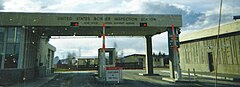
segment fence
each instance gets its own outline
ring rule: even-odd
[[[72,70],[98,70],[98,65],[75,65],[61,64],[57,64],[57,68],[67,69]],[[116,63],[116,66],[119,67],[123,67],[123,69],[143,69],[143,63],[139,62],[141,63],[137,62],[130,62],[128,63]]]
[[[116,66],[119,67],[123,67],[123,69],[143,69],[143,63],[139,62],[130,62],[128,63],[116,63]]]
[[[61,64],[57,64],[57,68],[67,69],[72,70],[97,70],[98,69],[97,65],[87,65],[89,66],[85,65],[75,65]]]

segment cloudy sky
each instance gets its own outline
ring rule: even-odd
[[[0,11],[5,12],[49,12],[72,13],[106,13],[137,14],[180,14],[183,16],[183,20],[182,35],[184,35],[191,32],[209,27],[214,26],[218,23],[219,7],[220,0],[0,0]],[[101,38],[85,38],[71,39],[51,39],[49,42],[57,48],[56,56],[63,58],[67,52],[75,52],[79,55],[84,56],[97,56],[97,49],[101,47]],[[118,50],[119,54],[127,55],[135,53],[145,53],[145,41],[144,37],[107,37],[106,42],[106,47],[114,47],[114,43],[116,45]],[[232,20],[232,16],[236,15],[240,15],[240,0],[223,0],[222,23],[230,22],[234,20]],[[153,36],[153,52],[157,53],[162,52],[168,54],[167,41],[167,33],[161,33],[163,34]]]

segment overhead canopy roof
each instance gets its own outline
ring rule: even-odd
[[[162,15],[158,14],[154,15],[140,14],[93,14],[71,13],[29,13],[9,12],[0,12],[0,26],[3,27],[13,26],[16,27],[31,28],[44,32],[48,35],[55,36],[70,36],[74,34],[77,36],[100,36],[102,31],[102,24],[105,23],[107,27],[106,28],[106,35],[111,36],[138,36],[153,35],[161,33],[165,31],[166,31],[167,27],[171,27],[172,23],[176,27],[181,27],[182,25],[182,19],[181,15]],[[76,22],[80,24],[76,27],[71,26],[72,22]],[[146,23],[148,27],[140,27],[140,23]]]

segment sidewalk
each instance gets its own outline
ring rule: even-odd
[[[11,86],[12,87],[39,87],[44,84],[51,80],[56,76],[59,74],[52,74],[54,75],[45,76],[47,77],[38,78],[32,81],[27,81],[22,83],[18,83]]]
[[[219,80],[223,80],[236,81],[240,81],[240,75],[229,74],[225,74],[219,73],[217,75],[217,79]],[[216,77],[214,72],[195,72],[195,75],[196,77],[200,77],[207,78],[215,79]],[[188,74],[188,72],[186,71],[182,71],[182,75],[187,76]],[[170,71],[168,70],[163,70],[160,72],[166,73],[170,73]],[[191,79],[192,77],[193,79],[194,73],[192,72],[190,72]]]
[[[222,80],[236,81],[240,81],[240,75],[231,74],[227,74],[219,73],[217,75],[217,79]],[[202,77],[215,79],[216,77],[215,72],[197,72],[195,73],[197,75],[195,76]],[[188,72],[187,71],[183,71],[183,73],[181,74],[188,75]],[[194,74],[193,72],[189,72],[191,73],[189,74],[193,76]]]

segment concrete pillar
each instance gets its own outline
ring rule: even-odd
[[[149,75],[153,74],[153,64],[152,51],[152,36],[145,36],[146,40],[146,67],[145,65],[146,70],[146,74],[150,74]]]

